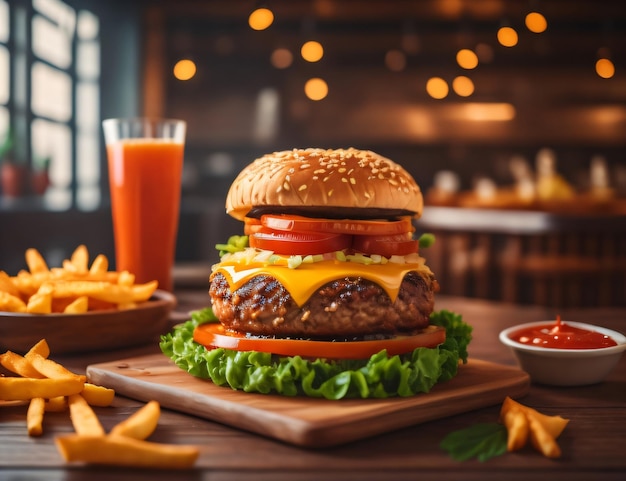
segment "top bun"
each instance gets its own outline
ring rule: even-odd
[[[364,217],[373,217],[384,214],[421,216],[423,206],[423,198],[419,187],[410,174],[398,164],[373,152],[354,149],[324,149],[310,148],[276,152],[258,158],[241,171],[230,187],[226,200],[226,213],[241,221],[254,209],[265,212],[305,212],[313,210],[325,215],[357,210],[364,212]]]

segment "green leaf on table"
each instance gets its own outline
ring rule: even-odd
[[[461,430],[455,431],[447,435],[440,444],[440,447],[448,452],[453,459],[457,461],[465,461],[476,457],[481,462],[503,454],[507,451],[507,431],[504,425],[497,423],[480,423]]]

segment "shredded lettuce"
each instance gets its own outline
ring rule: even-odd
[[[217,385],[228,386],[233,389],[268,394],[272,393],[290,396],[300,395],[335,400],[346,398],[384,398],[396,396],[408,396],[429,392],[436,383],[451,379],[457,375],[459,362],[467,362],[467,347],[471,339],[472,328],[462,321],[461,316],[448,311],[437,311],[431,315],[432,322],[447,328],[447,341],[436,348],[417,348],[410,354],[390,356],[384,350],[374,355],[368,360],[356,361],[319,359],[312,361],[297,356],[281,357],[266,353],[252,351],[242,352],[220,348],[210,350],[193,341],[193,331],[200,323],[219,322],[210,308],[191,312],[191,319],[177,326],[169,333],[161,336],[160,347],[163,353],[183,370],[196,377],[210,380]]]

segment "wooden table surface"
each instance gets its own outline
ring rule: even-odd
[[[200,456],[194,469],[176,472],[64,464],[54,445],[54,436],[73,431],[68,413],[46,413],[43,437],[31,438],[26,435],[24,406],[0,407],[0,479],[89,481],[105,479],[231,480],[252,479],[256,481],[271,480],[402,480],[406,479],[505,480],[509,481],[534,479],[567,480],[626,480],[626,355],[619,364],[605,383],[577,388],[558,388],[533,385],[521,402],[548,414],[559,414],[571,420],[559,441],[563,454],[558,460],[546,459],[530,448],[483,462],[475,461],[455,462],[438,446],[447,433],[481,422],[496,422],[499,410],[498,405],[411,427],[337,447],[313,450],[296,447],[200,418],[163,409],[158,428],[150,439],[159,442],[198,445]],[[522,322],[553,319],[556,313],[541,307],[522,307],[472,299],[439,297],[436,308],[458,311],[474,328],[474,339],[470,347],[470,357],[511,365],[516,364],[512,355],[498,340],[498,332],[505,327]],[[590,322],[626,332],[626,310],[602,308],[560,312],[565,320]],[[51,356],[77,372],[91,364],[158,352],[156,342],[145,346],[128,350],[67,357]],[[144,403],[117,396],[112,407],[95,408],[105,429],[109,429]],[[203,306],[207,299],[205,291],[177,291],[179,302],[176,319],[188,310]]]

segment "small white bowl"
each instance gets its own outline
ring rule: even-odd
[[[576,322],[564,321],[566,325],[583,329],[592,330],[610,336],[617,344],[616,346],[594,349],[574,349],[548,348],[524,344],[514,341],[510,336],[514,333],[524,329],[549,324],[556,321],[542,321],[517,325],[503,330],[499,335],[500,341],[511,349],[516,357],[521,368],[529,374],[533,382],[549,385],[560,386],[580,386],[594,384],[603,381],[619,361],[626,346],[626,336],[616,331],[589,324]]]

